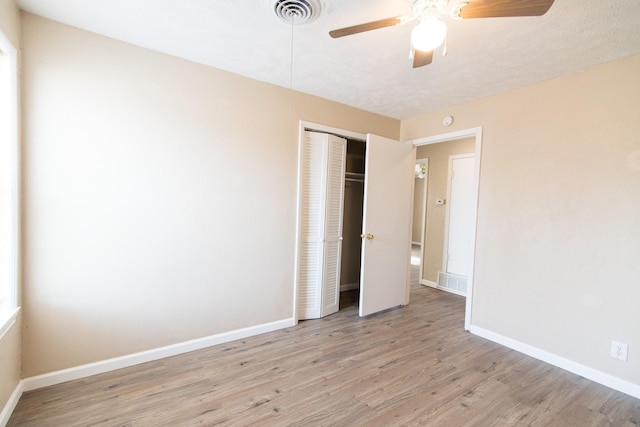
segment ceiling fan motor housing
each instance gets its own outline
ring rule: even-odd
[[[412,9],[415,15],[420,18],[431,17],[438,17],[444,12],[447,7],[448,1],[446,0],[414,0],[412,4]]]

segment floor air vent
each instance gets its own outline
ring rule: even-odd
[[[468,280],[466,276],[458,275],[450,273],[442,272],[438,272],[438,276],[437,283],[438,287],[456,294],[466,296],[467,288],[467,284]]]

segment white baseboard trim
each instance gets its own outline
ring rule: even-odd
[[[420,284],[431,287],[436,288],[438,288],[438,286],[436,282],[434,282],[424,279],[423,278],[420,282]]]
[[[345,284],[340,285],[340,292],[342,292],[352,290],[359,289],[359,283],[357,282],[353,283]]]
[[[17,385],[0,413],[0,426],[6,426],[24,390],[24,383],[22,379]]]
[[[163,347],[101,361],[30,377],[24,379],[23,391],[28,391],[115,370],[184,353],[209,347],[244,338],[293,326],[296,324],[295,319],[290,318],[282,320],[263,324],[227,332],[196,339]]]
[[[487,339],[510,348],[514,350],[578,375],[613,389],[640,399],[640,385],[632,383],[562,357],[546,351],[504,336],[482,328],[472,325],[469,329],[471,333]]]
[[[452,289],[441,286],[434,282],[428,280],[422,279],[420,282],[420,284],[434,288],[441,290],[458,295],[464,297],[466,297],[466,293],[462,292]]]

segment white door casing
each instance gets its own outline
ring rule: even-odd
[[[418,278],[419,282],[423,276],[424,264],[424,257],[425,239],[427,203],[428,186],[429,166],[428,158],[424,158],[422,159],[417,159],[415,164],[422,164],[425,168],[425,176],[423,179],[422,193],[420,203],[422,204],[421,208],[420,229],[420,238],[419,245],[420,243],[419,258],[419,274]],[[416,202],[414,199],[414,206]],[[414,223],[415,225],[415,218]]]
[[[415,150],[413,146],[389,139],[369,134],[367,140],[365,171],[365,189],[363,215],[363,243],[362,248],[359,311],[360,316],[365,316],[394,307],[409,304],[409,278],[411,239],[412,198],[414,179]]]

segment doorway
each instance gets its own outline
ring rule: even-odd
[[[423,254],[425,230],[426,218],[426,200],[428,189],[428,177],[429,173],[428,166],[428,158],[417,158],[415,163],[414,194],[413,199],[412,242],[411,259],[410,263],[411,279],[410,281],[411,285],[419,284],[423,274]]]
[[[417,149],[422,146],[458,141],[469,138],[472,140],[472,146],[474,158],[473,169],[473,183],[471,187],[472,200],[467,209],[471,209],[470,216],[472,219],[469,232],[470,240],[469,245],[471,253],[471,257],[468,268],[469,273],[466,285],[465,324],[465,329],[469,330],[472,317],[472,310],[475,255],[475,241],[477,225],[477,212],[479,181],[482,132],[482,127],[478,127],[469,129],[417,139],[410,141]],[[434,194],[430,194],[427,199],[432,199],[434,203],[443,208],[445,208],[448,196],[444,195],[440,196]],[[423,270],[428,268],[428,259],[422,258]],[[427,246],[428,234],[426,239],[423,240],[423,245]],[[444,248],[444,241],[440,244],[440,248]],[[442,261],[439,261],[438,269],[442,265]],[[442,215],[445,216],[445,209],[442,210]],[[433,165],[429,164],[431,170]],[[447,268],[443,266],[443,271]]]
[[[362,232],[364,196],[366,141],[347,138],[346,170],[344,188],[343,233],[340,278],[340,301],[339,310],[359,304],[362,240],[360,236]]]

